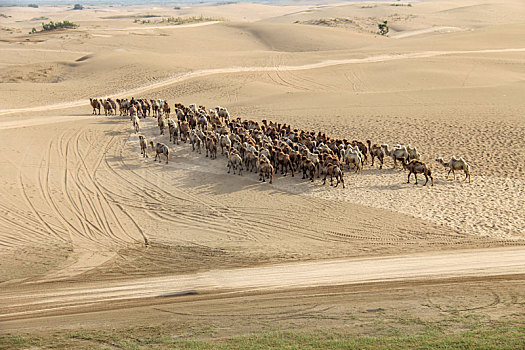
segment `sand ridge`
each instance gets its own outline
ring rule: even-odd
[[[381,55],[362,58],[357,58],[334,60],[330,60],[297,66],[255,67],[238,67],[209,69],[184,73],[175,77],[164,79],[158,82],[135,88],[118,92],[104,96],[97,96],[93,98],[117,98],[123,96],[128,96],[146,93],[188,80],[211,75],[220,74],[252,72],[295,71],[324,68],[333,66],[350,64],[369,63],[383,62],[397,60],[424,58],[446,55],[497,53],[506,53],[525,52],[525,48],[510,48],[506,49],[495,49],[464,51],[430,51],[391,55]],[[85,106],[85,100],[66,102],[51,105],[10,109],[0,109],[0,115],[16,113],[24,113],[62,109]]]

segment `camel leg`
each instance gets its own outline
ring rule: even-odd
[[[427,174],[424,174],[424,175],[426,179],[424,186],[426,186],[428,182],[428,178]]]
[[[416,182],[415,180],[415,185],[417,185],[418,184],[417,173],[414,173],[415,178]]]
[[[408,175],[407,184],[410,183],[410,177],[412,173],[410,172]]]
[[[448,178],[450,174],[453,170],[451,168],[447,174],[446,178],[448,179]]]

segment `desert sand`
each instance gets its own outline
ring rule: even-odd
[[[72,11],[70,6],[0,7],[0,165],[0,333],[42,332],[65,329],[106,327],[98,313],[124,327],[153,321],[157,304],[183,308],[177,319],[202,327],[190,310],[215,310],[209,322],[222,322],[229,317],[227,310],[249,299],[255,310],[238,310],[244,326],[217,332],[228,335],[260,329],[258,311],[278,306],[284,313],[295,308],[294,299],[317,293],[326,295],[313,306],[334,303],[357,309],[371,300],[339,300],[357,285],[393,310],[409,300],[411,310],[435,316],[443,309],[425,299],[411,298],[407,290],[430,296],[458,293],[465,300],[475,300],[486,287],[510,301],[474,308],[495,318],[523,311],[523,262],[525,258],[525,20],[525,4],[520,0],[461,1],[438,0],[417,2],[370,2],[195,5],[175,9],[171,6],[87,6],[81,11]],[[260,121],[266,119],[338,137],[379,143],[416,145],[434,173],[434,187],[406,184],[406,174],[387,158],[383,170],[366,164],[361,174],[345,171],[346,189],[277,175],[272,185],[259,183],[257,174],[246,172],[241,176],[228,174],[224,155],[213,161],[191,150],[190,144],[172,145],[168,165],[141,158],[138,140],[127,116],[92,115],[89,98],[130,97],[227,107],[232,116]],[[472,167],[472,183],[464,183],[461,171],[453,182],[435,157],[463,156]],[[48,20],[76,22],[79,28],[29,34],[31,29]],[[155,119],[143,120],[140,132],[150,140],[167,143],[168,135],[160,136]],[[203,16],[208,20],[179,26],[161,22],[162,17]],[[293,317],[276,323],[282,330],[299,326]],[[377,23],[388,20],[389,36],[377,35]],[[182,302],[154,297],[187,292]],[[72,326],[65,314],[76,315],[78,323]],[[338,316],[324,324],[336,328]]]

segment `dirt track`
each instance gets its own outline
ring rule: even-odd
[[[525,248],[502,248],[494,249],[421,254],[337,261],[309,262],[243,269],[217,270],[191,275],[168,276],[156,278],[145,278],[120,282],[113,282],[67,285],[55,285],[52,292],[37,292],[29,285],[0,293],[0,321],[64,312],[69,314],[104,308],[104,303],[174,296],[189,294],[228,294],[234,292],[264,292],[279,290],[291,290],[301,288],[398,281],[412,282],[459,277],[483,277],[520,274],[525,270]]]

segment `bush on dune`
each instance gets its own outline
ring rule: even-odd
[[[78,27],[78,25],[74,23],[67,20],[65,20],[61,22],[55,22],[51,21],[48,23],[42,23],[42,28],[41,32],[50,31],[60,29],[69,29]],[[32,28],[32,31],[28,34],[32,34],[37,32],[35,28]]]

